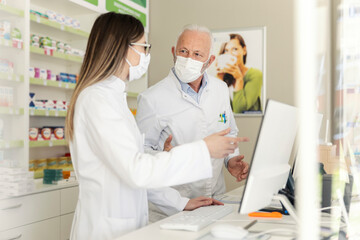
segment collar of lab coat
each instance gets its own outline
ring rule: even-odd
[[[101,84],[105,84],[109,86],[115,90],[121,92],[126,92],[127,85],[126,84],[123,80],[119,78],[114,75],[111,76],[105,80],[99,83]]]
[[[191,97],[186,93],[183,91],[180,83],[177,77],[174,73],[172,69],[171,68],[168,77],[173,80],[172,81],[175,85],[176,87],[180,92],[183,98],[192,103],[196,106],[199,107],[200,103],[198,103]],[[210,78],[207,78],[207,80],[205,88],[202,94],[204,94],[203,95],[209,91],[209,85],[211,85],[211,83]],[[206,72],[203,74],[207,74]]]
[[[173,70],[173,68],[171,68],[169,73],[168,76],[169,77],[172,79],[178,89],[182,92],[185,92],[182,89],[180,82],[180,81],[175,74]],[[208,80],[210,80],[206,72],[205,72],[203,76],[204,76],[206,82],[204,87],[208,87],[210,81]],[[203,86],[203,83],[202,84]]]
[[[183,92],[187,93],[191,92],[195,93],[195,92],[188,83],[184,83],[180,80],[176,74],[174,67],[171,69],[173,73],[179,82],[182,90],[183,90]],[[206,72],[204,72],[199,91],[197,94],[201,95],[202,92],[206,86],[208,81],[208,77]]]

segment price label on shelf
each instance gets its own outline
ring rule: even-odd
[[[8,148],[6,149],[10,148],[10,143],[9,142],[5,142],[5,148]]]
[[[57,117],[59,114],[58,110],[55,111],[55,116]]]
[[[9,114],[13,114],[13,108],[9,108]]]
[[[52,147],[53,145],[53,141],[50,140],[49,142],[49,146]]]
[[[62,87],[62,84],[59,80],[58,85],[60,87]]]
[[[66,90],[67,89],[69,88],[69,84],[67,82],[65,85]]]
[[[19,113],[19,109],[15,109],[15,114],[18,115],[19,115],[20,111]]]
[[[20,77],[18,76],[16,76],[16,81],[19,82],[20,81]]]
[[[36,15],[36,22],[39,23],[40,23],[40,16],[38,15]]]
[[[46,86],[47,86],[47,80],[44,79],[43,81],[43,85]]]
[[[64,26],[65,25],[61,24],[61,30],[64,30]]]
[[[8,40],[5,40],[5,46],[9,46],[10,45]]]
[[[13,78],[12,74],[9,73],[8,76],[8,80],[12,80]]]
[[[46,117],[47,116],[49,116],[49,111],[47,109],[45,112]]]
[[[31,109],[30,111],[30,115],[34,115],[34,109]]]

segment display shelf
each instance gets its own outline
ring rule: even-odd
[[[18,45],[15,47],[13,45],[12,40],[8,40],[6,39],[0,38],[0,46],[10,47],[11,48],[18,49],[22,49],[22,46]]]
[[[30,84],[34,85],[38,85],[45,86],[61,88],[68,89],[74,89],[76,85],[77,84],[72,83],[68,83],[59,81],[54,81],[42,79],[36,78],[30,78]]]
[[[24,146],[24,141],[22,140],[0,140],[0,149],[18,148],[20,148]]]
[[[89,33],[80,29],[76,29],[54,21],[52,21],[48,19],[42,18],[36,15],[32,14],[30,14],[30,20],[34,22],[48,26],[63,31],[77,35],[87,38],[89,37]]]
[[[24,82],[24,77],[23,75],[11,74],[4,73],[0,73],[0,80],[12,81],[19,82]]]
[[[34,53],[47,56],[56,58],[79,63],[82,63],[83,59],[83,58],[79,56],[69,55],[71,54],[60,53],[56,51],[51,52],[50,50],[37,47],[30,46],[30,52],[33,53]]]
[[[127,92],[127,97],[136,97],[140,94],[134,92]]]
[[[33,148],[34,147],[44,147],[61,146],[67,146],[67,141],[65,140],[49,140],[47,141],[30,141],[29,143],[29,147]]]
[[[24,113],[24,109],[22,108],[6,107],[0,107],[0,115],[23,115]]]
[[[31,116],[37,116],[54,117],[66,117],[67,111],[55,110],[49,110],[31,109],[30,107],[29,114]]]
[[[15,8],[7,5],[1,4],[0,5],[0,12],[3,12],[10,13],[10,14],[22,17],[24,17],[24,11],[20,9]]]

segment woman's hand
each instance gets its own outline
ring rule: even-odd
[[[235,79],[235,82],[234,91],[238,91],[243,89],[244,87],[243,75],[241,71],[239,66],[236,64],[233,65],[227,64],[227,67],[224,68],[217,74],[221,73],[223,74],[228,73],[232,75]]]
[[[218,159],[223,158],[234,152],[238,147],[238,142],[243,142],[248,141],[248,138],[244,137],[228,137],[224,136],[226,135],[230,132],[230,128],[224,130],[211,135],[205,138],[204,139],[205,142],[208,148],[210,155],[212,158],[216,158]]]
[[[190,211],[203,206],[216,205],[224,205],[223,203],[215,199],[202,196],[195,198],[189,200],[184,209],[186,211]]]

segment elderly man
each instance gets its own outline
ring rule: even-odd
[[[187,25],[178,37],[176,48],[172,46],[172,52],[174,59],[174,66],[170,71],[168,76],[138,96],[137,121],[140,131],[145,134],[145,151],[168,151],[174,146],[194,141],[219,131],[230,127],[231,131],[229,135],[236,136],[238,132],[230,105],[228,89],[226,83],[207,74],[205,70],[213,63],[215,56],[211,55],[212,41],[212,34],[207,28],[195,25]],[[225,193],[225,185],[221,161],[212,160],[213,174],[212,178],[169,188],[155,189],[148,191],[149,201],[155,204],[158,209],[151,206],[150,220],[154,221],[183,210],[191,210],[201,206],[221,203],[210,197]],[[242,161],[244,157],[239,155],[239,149],[224,159],[224,163],[229,172],[239,181],[247,177],[248,164]],[[154,216],[154,210],[158,213]],[[156,210],[160,209],[163,213]]]

